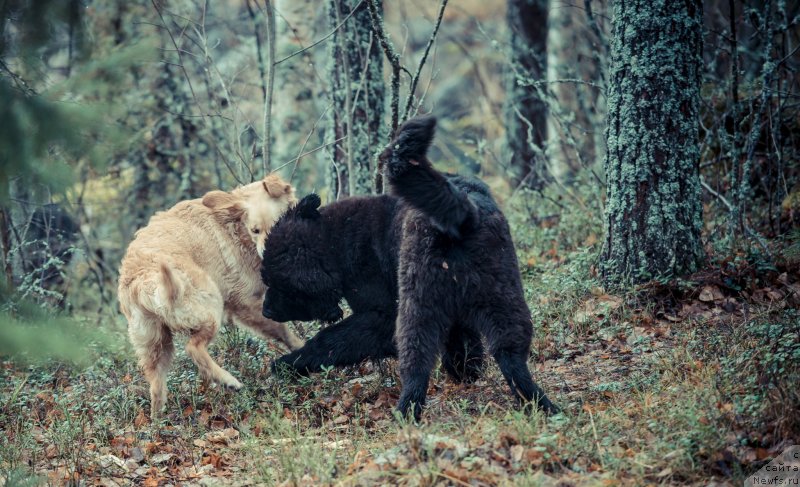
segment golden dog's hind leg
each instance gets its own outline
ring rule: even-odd
[[[151,419],[155,420],[160,417],[166,404],[167,394],[166,376],[174,353],[174,346],[171,330],[158,321],[139,315],[129,323],[129,335],[145,377],[149,384],[151,403]]]
[[[217,364],[209,354],[207,349],[208,345],[219,327],[216,323],[204,328],[197,329],[193,331],[186,346],[186,350],[188,354],[197,366],[202,376],[206,379],[215,382],[229,389],[238,390],[242,388],[242,384],[232,375]]]

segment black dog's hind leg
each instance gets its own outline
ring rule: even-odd
[[[442,365],[450,377],[455,381],[461,383],[471,383],[478,379],[483,372],[484,358],[484,349],[481,339],[480,333],[473,329],[457,324],[451,328],[448,338],[445,351],[442,357]]]
[[[511,390],[512,394],[524,403],[534,402],[539,408],[548,414],[557,414],[560,410],[549,399],[544,392],[533,380],[527,365],[527,360],[529,355],[532,332],[532,326],[530,318],[520,313],[502,313],[486,314],[477,318],[478,324],[486,337],[490,350]]]
[[[406,417],[413,404],[414,420],[419,420],[425,402],[428,384],[431,372],[444,343],[444,339],[449,320],[440,307],[405,301],[401,298],[401,309],[398,315],[396,334],[400,377],[402,382],[402,389],[397,408],[401,415]]]
[[[498,350],[493,354],[507,383],[516,397],[526,403],[533,402],[537,404],[538,408],[548,414],[556,414],[560,412],[559,408],[552,403],[541,388],[533,381],[527,366],[527,353],[519,353],[515,351],[503,350]]]
[[[378,359],[397,355],[393,341],[394,329],[394,320],[392,316],[371,312],[363,312],[354,314],[336,324],[329,326],[307,341],[303,347],[279,358],[272,365],[273,371],[279,371],[284,368],[302,375],[321,371],[323,366],[343,366],[357,364],[367,359]]]

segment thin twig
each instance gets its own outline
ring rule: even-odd
[[[345,100],[343,123],[345,127],[344,133],[349,136],[353,133],[354,120],[352,107],[355,102],[351,88],[351,72],[349,52],[346,43],[346,35],[340,35],[337,40],[339,47],[339,54],[341,58],[336,60],[342,62],[341,73],[343,77]],[[355,190],[355,182],[353,154],[353,137],[347,137],[347,157],[346,161],[347,173],[347,186],[346,196],[352,195]],[[342,15],[342,0],[337,0],[332,2],[336,17],[340,24],[343,24]],[[342,183],[341,178],[337,176],[339,180],[338,193],[341,194]],[[365,56],[369,56],[368,51]],[[336,154],[335,148],[333,153]],[[356,10],[355,8],[350,13]],[[336,159],[335,154],[333,159]]]
[[[700,182],[702,187],[706,189],[710,194],[719,200],[724,204],[729,211],[733,211],[733,206],[727,200],[724,196],[719,193],[709,186],[701,176]]]
[[[417,69],[412,79],[405,108],[403,114],[402,119],[403,121],[407,120],[412,104],[414,98],[414,94],[423,68],[431,48],[436,39],[443,17],[443,16],[448,0],[442,0],[435,25]]]
[[[384,53],[390,64],[392,70],[391,85],[391,99],[390,103],[391,111],[391,118],[390,133],[387,135],[390,142],[394,137],[398,127],[399,117],[399,104],[400,74],[401,68],[400,61],[400,57],[385,30],[383,19],[378,12],[378,6],[376,0],[369,0],[368,5],[373,31],[378,37]],[[374,189],[376,194],[383,194],[383,188],[382,163],[377,161],[373,182]]]
[[[349,137],[345,135],[331,142],[321,145],[316,148],[301,154],[298,156],[282,164],[274,169],[273,172],[277,171],[288,165],[293,163],[301,158],[316,152],[322,149],[335,144]]]
[[[274,62],[274,65],[278,65],[297,55],[301,54],[315,47],[328,39],[336,33],[355,13],[365,0],[361,0],[349,14],[342,19],[332,31],[323,37],[309,45],[298,50]]]
[[[400,56],[397,52],[387,34],[382,18],[378,12],[378,5],[376,0],[368,0],[368,6],[373,30],[378,37],[385,55],[390,64],[392,70],[391,91],[391,130],[389,136],[389,140],[393,139],[398,126],[399,116],[399,95],[400,73],[401,68],[400,63]]]
[[[316,130],[319,124],[325,116],[328,110],[333,106],[331,102],[323,111],[319,118],[318,118],[307,135],[301,147],[296,160],[297,162],[294,167],[289,178],[289,182],[291,183],[294,177],[296,171],[299,165],[299,161],[301,157],[303,157],[305,149],[312,135]]]
[[[276,27],[274,8],[270,0],[265,0],[268,35],[268,60],[267,64],[268,72],[266,94],[264,112],[263,168],[264,175],[268,172],[271,164],[271,111],[273,99],[275,72],[275,51],[276,35],[275,31]]]
[[[164,29],[170,37],[172,43],[175,48],[179,58],[180,63],[171,63],[164,61],[167,64],[175,65],[181,69],[191,92],[195,104],[199,110],[204,122],[208,123],[202,109],[202,106],[193,88],[191,79],[184,65],[181,48],[178,45],[155,0],[150,0],[162,23],[159,27]],[[238,181],[242,182],[237,174],[233,170],[225,152],[219,146],[216,141],[212,137],[211,142],[220,157],[226,166]],[[205,5],[204,3],[202,18],[202,25],[203,33],[205,30]],[[210,59],[206,46],[205,51],[205,59],[207,63]],[[189,35],[185,37],[200,47]],[[182,30],[182,36],[186,29]],[[193,27],[196,33],[196,27]],[[191,23],[196,24],[196,22]]]
[[[267,87],[265,82],[266,78],[266,73],[264,67],[263,55],[262,48],[261,35],[256,14],[251,5],[251,0],[246,0],[246,4],[249,15],[253,23],[254,33],[256,44],[256,48],[260,78],[260,83],[262,94],[262,100],[266,100]]]
[[[171,41],[177,52],[180,62],[179,66],[183,72],[191,92],[199,107],[200,105],[197,99],[191,80],[185,68],[183,59],[181,54],[181,50],[176,41],[163,16],[162,13],[155,0],[150,0],[157,13]]]

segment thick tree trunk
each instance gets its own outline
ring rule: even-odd
[[[607,99],[608,106],[606,172],[608,187],[606,214],[606,238],[601,265],[603,277],[610,284],[620,284],[681,275],[695,271],[702,262],[704,254],[700,238],[702,214],[699,174],[699,114],[702,35],[702,2],[698,0],[678,2],[667,0],[622,0],[615,2]]]
[[[541,187],[547,179],[544,155],[544,146],[547,136],[547,108],[545,102],[531,83],[546,81],[546,68],[549,0],[507,0],[507,23],[509,28],[510,62],[506,76],[506,92],[505,113],[506,139],[514,181],[518,183],[523,182],[530,187]],[[540,89],[542,93],[548,88],[541,84]]]
[[[371,164],[375,154],[385,141],[383,122],[385,90],[383,75],[383,56],[379,42],[372,32],[371,21],[366,2],[355,0],[330,0],[328,4],[331,29],[341,25],[333,38],[329,70],[332,103],[329,142],[335,142],[331,147],[331,156],[333,168],[330,186],[334,199],[351,195],[372,193],[373,171]],[[358,9],[348,20],[344,20],[360,2]]]

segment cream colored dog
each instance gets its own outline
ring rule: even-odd
[[[203,378],[237,390],[243,385],[216,363],[208,353],[207,346],[218,330],[225,316],[230,316],[262,335],[279,339],[293,351],[304,343],[284,325],[261,317],[261,308],[265,290],[259,272],[266,237],[273,224],[295,200],[293,188],[277,176],[269,175],[261,181],[237,188],[231,192],[211,191],[202,198],[180,202],[171,209],[155,214],[146,226],[137,232],[121,264],[118,291],[121,310],[128,320],[130,338],[150,386],[152,418],[160,416],[167,398],[166,375],[173,353],[173,333],[189,333],[186,351],[198,367]]]

